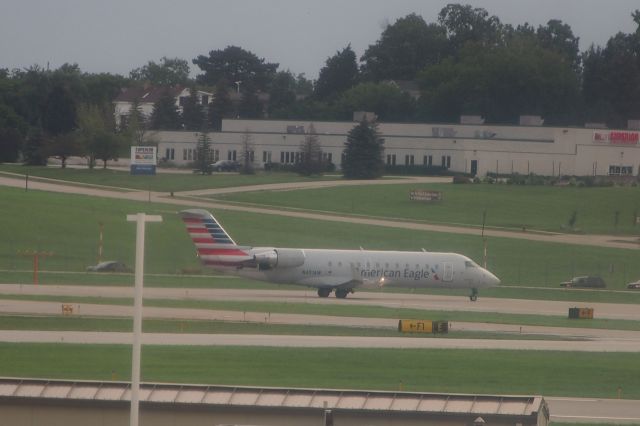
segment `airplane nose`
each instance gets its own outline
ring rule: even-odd
[[[481,268],[480,273],[479,282],[481,286],[486,288],[489,287],[493,287],[497,286],[502,282],[496,276],[487,270],[483,268]]]
[[[495,276],[495,275],[488,271],[485,271],[485,275],[486,281],[487,286],[492,287],[500,285],[501,282],[500,279]]]

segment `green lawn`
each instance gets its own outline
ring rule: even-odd
[[[142,380],[148,381],[259,386],[396,390],[435,392],[498,394],[535,394],[558,396],[616,398],[618,386],[622,388],[624,397],[632,399],[640,398],[640,389],[637,385],[640,368],[636,354],[482,350],[348,349],[247,347],[172,347],[144,346],[142,354]],[[0,368],[0,376],[62,379],[129,380],[131,356],[130,347],[121,345],[23,344],[1,343],[0,348],[3,358]]]
[[[640,224],[635,224],[635,217],[640,215],[640,187],[604,187],[593,188],[475,184],[473,185],[421,184],[417,185],[375,185],[364,187],[343,187],[287,191],[266,191],[220,195],[218,199],[308,210],[336,212],[350,214],[423,221],[427,222],[481,226],[483,214],[486,210],[486,226],[492,227],[560,232],[570,231],[567,227],[570,217],[576,212],[575,228],[577,232],[592,233],[636,235],[640,233]],[[425,189],[442,191],[444,199],[440,202],[428,203],[408,200],[411,189]]]
[[[26,174],[30,176],[62,180],[79,183],[162,192],[169,192],[263,184],[308,181],[323,179],[341,179],[335,176],[327,177],[318,176],[312,177],[304,177],[293,173],[271,172],[260,171],[253,175],[243,175],[232,173],[215,173],[211,175],[203,175],[192,173],[159,173],[154,176],[132,176],[126,171],[96,168],[92,170],[87,169],[26,166],[5,164],[0,166],[0,172]]]
[[[140,211],[163,215],[164,223],[147,225],[146,273],[174,273],[201,269],[192,244],[173,206],[32,191],[0,187],[3,208],[0,213],[3,234],[0,240],[0,270],[30,270],[33,258],[20,254],[28,250],[52,252],[54,256],[43,258],[40,264],[41,269],[80,272],[97,261],[99,222],[104,224],[104,259],[119,259],[133,266],[135,245],[135,224],[126,221],[126,215]],[[418,250],[459,252],[481,262],[482,242],[479,237],[330,222],[221,210],[213,212],[238,243],[259,246],[338,248],[359,248],[386,250]],[[639,251],[537,242],[502,238],[490,238],[488,245],[488,268],[502,279],[503,284],[513,286],[558,287],[560,282],[577,275],[602,275],[610,289],[624,290],[627,282],[640,278]]]
[[[404,337],[472,339],[529,340],[576,340],[559,336],[548,336],[537,334],[523,334],[492,332],[459,331],[453,330],[446,334],[424,334],[400,333],[394,328],[353,327],[343,326],[305,325],[194,320],[171,320],[149,319],[143,321],[143,333],[188,333],[211,334],[256,334],[279,335],[349,336],[368,337]],[[9,330],[89,331],[112,332],[132,332],[132,319],[122,318],[103,318],[76,316],[22,316],[2,315],[0,319],[0,329]]]
[[[220,310],[264,313],[266,318],[272,313],[276,313],[376,318],[405,319],[423,319],[488,323],[539,326],[629,330],[640,330],[640,321],[626,320],[601,319],[595,318],[591,320],[571,320],[564,316],[533,315],[492,313],[488,312],[426,310],[406,308],[390,308],[378,306],[354,306],[346,304],[337,304],[333,305],[309,303],[237,301],[158,299],[145,298],[144,305],[151,307]],[[16,300],[49,301],[64,303],[119,305],[133,306],[133,299],[127,298],[33,295],[9,295],[0,295],[0,300]]]

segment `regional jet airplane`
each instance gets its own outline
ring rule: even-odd
[[[422,288],[471,288],[470,300],[477,301],[478,289],[495,286],[501,282],[497,277],[465,256],[454,253],[354,250],[310,249],[240,246],[236,243],[209,212],[197,208],[179,212],[196,247],[198,255],[206,267],[258,280],[284,284],[293,284],[316,288],[319,297],[327,297],[334,291],[337,298],[344,298],[357,287],[369,285]]]

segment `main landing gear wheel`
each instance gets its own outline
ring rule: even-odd
[[[349,290],[347,289],[337,289],[336,288],[335,293],[336,298],[346,298],[349,292]]]
[[[331,289],[329,288],[319,288],[317,294],[318,292],[318,296],[321,297],[325,298],[329,296],[331,292]]]
[[[472,294],[469,296],[470,300],[475,302],[477,300],[478,296],[478,290],[475,288],[472,289]]]

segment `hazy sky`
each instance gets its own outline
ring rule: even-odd
[[[296,73],[303,73],[314,79],[327,58],[350,43],[358,57],[378,39],[385,25],[412,12],[422,15],[427,22],[435,22],[438,13],[450,0],[186,0],[0,0],[0,68],[23,68],[35,64],[56,68],[65,62],[78,64],[83,71],[128,74],[130,70],[162,57],[178,57],[189,61],[193,75],[200,71],[191,61],[196,56],[231,45],[237,45]],[[580,39],[582,51],[591,44],[604,45],[609,37],[620,31],[630,33],[636,29],[630,13],[640,7],[639,0],[469,0],[461,3],[484,8],[503,22],[515,25],[527,22],[537,27],[551,19],[560,19],[569,24]]]

